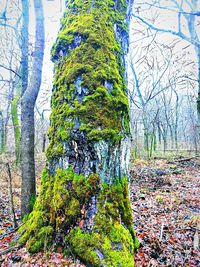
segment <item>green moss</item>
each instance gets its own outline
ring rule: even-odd
[[[4,122],[3,114],[0,106],[0,123],[1,121],[0,130],[0,154],[4,152],[5,152],[6,146],[5,141],[5,137]]]
[[[23,233],[20,239],[21,244],[26,243],[28,249],[32,254],[40,250],[51,246],[54,238],[58,233],[62,233],[65,238],[66,247],[84,262],[89,263],[93,266],[100,266],[101,262],[105,266],[133,266],[133,257],[135,248],[138,244],[132,224],[132,214],[128,192],[128,184],[126,178],[114,180],[112,186],[105,183],[101,184],[97,174],[91,174],[88,178],[82,175],[76,175],[70,167],[68,170],[57,169],[55,177],[51,177],[46,169],[43,170],[42,174],[40,195],[35,204],[33,212],[29,216],[27,220],[20,230]],[[83,218],[81,211],[83,207],[87,208],[93,196],[96,196],[97,206],[97,211],[91,231],[81,230],[79,224]]]
[[[33,212],[30,214],[25,223],[20,230],[23,234],[20,239],[20,243],[23,244],[27,242],[27,246],[30,252],[36,252],[44,246],[45,242],[48,244],[51,243],[53,231],[58,231],[62,228],[66,231],[70,229],[72,225],[77,223],[81,217],[81,210],[83,205],[87,205],[91,197],[97,193],[99,189],[99,178],[95,173],[86,178],[85,176],[75,174],[73,170],[70,168],[66,170],[57,169],[55,177],[50,176],[46,169],[43,170],[41,180],[41,187],[40,194],[35,203]],[[47,236],[44,235],[47,231]]]
[[[197,103],[197,110],[200,114],[200,94],[198,94]]]
[[[110,0],[105,1],[101,0],[89,1],[69,1],[58,37],[52,49],[52,58],[55,62],[55,67],[54,88],[52,98],[52,104],[51,125],[49,132],[50,145],[47,151],[47,155],[48,159],[62,156],[66,152],[59,147],[59,144],[71,139],[75,119],[78,119],[80,124],[80,130],[85,133],[87,137],[91,142],[95,142],[104,139],[119,143],[123,135],[129,132],[129,112],[128,101],[126,93],[126,84],[124,80],[124,67],[121,61],[123,54],[120,42],[116,38],[114,30],[114,23],[125,37],[127,32],[127,26],[125,22],[126,8],[126,1],[117,1],[117,4]],[[88,90],[80,101],[76,86],[87,89]],[[111,84],[111,89],[106,88],[105,83]]]
[[[64,158],[67,152],[65,148],[68,143],[74,141],[74,132],[81,132],[90,147],[100,140],[104,140],[112,147],[120,147],[121,139],[129,133],[129,112],[124,75],[124,67],[121,60],[123,53],[120,42],[115,35],[114,27],[118,29],[126,37],[127,26],[125,22],[126,10],[126,0],[115,1],[109,0],[69,0],[58,38],[52,49],[52,58],[55,62],[55,72],[52,102],[51,124],[48,134],[50,142],[47,151],[47,158],[49,167],[53,160],[59,158]],[[113,179],[112,184],[101,183],[98,174],[92,174],[87,177],[81,174],[77,175],[70,167],[66,170],[58,168],[53,176],[45,168],[42,174],[40,194],[26,223],[22,228],[23,234],[20,239],[20,243],[26,243],[30,252],[34,252],[51,245],[57,235],[61,240],[61,245],[69,247],[69,252],[78,257],[84,262],[93,266],[133,266],[133,260],[134,250],[138,244],[132,224],[132,214],[128,192],[128,183],[126,178],[120,179]],[[94,200],[96,204],[90,223],[87,217]]]
[[[129,232],[120,224],[117,223],[113,225],[110,235],[103,235],[97,232],[87,233],[89,232],[82,232],[80,228],[71,231],[69,235],[65,238],[67,242],[73,250],[84,262],[89,263],[93,266],[105,266],[109,267],[114,266],[122,266],[133,267],[133,256],[134,252],[133,241],[131,236]]]
[[[90,262],[94,267],[96,266],[100,266],[100,261],[98,257],[94,251],[99,241],[99,235],[98,233],[94,233],[84,232],[78,227],[76,229],[72,229],[65,239],[66,242],[70,247],[80,258],[86,262]]]
[[[94,226],[91,232],[83,231],[79,227],[72,229],[65,239],[70,248],[83,262],[91,264],[91,266],[99,266],[103,263],[103,266],[133,266],[133,259],[134,251],[138,246],[139,244],[135,236],[132,224],[132,215],[128,193],[128,185],[125,177],[122,180],[116,179],[112,185],[103,184],[97,198],[97,205],[98,211],[94,220]]]
[[[20,162],[20,130],[18,114],[18,104],[20,97],[18,94],[17,96],[15,96],[11,103],[11,110],[12,120],[14,128],[15,144],[15,148],[16,162],[17,166]]]
[[[30,198],[29,207],[30,210],[34,210],[33,209],[36,199],[36,195],[34,194],[32,194]]]

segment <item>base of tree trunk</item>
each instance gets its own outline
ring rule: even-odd
[[[46,169],[42,172],[42,181],[40,194],[37,200],[33,211],[29,216],[25,224],[20,230],[24,233],[20,239],[21,244],[26,244],[28,249],[32,254],[42,249],[45,250],[62,246],[66,253],[74,255],[88,266],[119,266],[134,267],[133,261],[134,251],[138,246],[138,242],[133,229],[132,214],[128,192],[128,183],[125,177],[120,180],[115,178],[111,186],[105,183],[101,183],[97,174],[92,174],[88,177],[76,174],[71,167],[66,170],[57,169],[55,176],[51,177]]]

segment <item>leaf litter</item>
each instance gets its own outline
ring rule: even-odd
[[[167,160],[156,160],[148,162],[144,161],[136,161],[131,171],[131,183],[130,187],[132,207],[134,216],[134,225],[136,233],[141,245],[135,255],[135,267],[155,267],[159,266],[170,267],[196,267],[200,266],[200,249],[199,251],[200,228],[200,160],[195,158],[190,160],[182,161],[167,162]],[[7,184],[5,179],[1,180],[0,201],[0,266],[5,267],[23,266],[26,267],[60,266],[83,267],[84,265],[72,257],[66,258],[62,250],[55,252],[50,251],[42,252],[32,255],[27,252],[26,248],[21,248],[17,247],[10,251],[18,237],[17,232],[13,228],[9,213],[9,202],[7,196]],[[18,186],[13,190],[16,217],[19,225],[20,211],[20,191]]]
[[[136,233],[141,245],[135,256],[135,267],[166,266],[179,267],[177,266],[194,267],[200,266],[200,252],[199,248],[200,230],[200,160],[196,158],[185,160],[179,160],[172,162],[167,162],[167,160],[157,160],[151,161],[147,164],[141,164],[136,162],[131,171],[131,198],[134,217],[134,222]]]

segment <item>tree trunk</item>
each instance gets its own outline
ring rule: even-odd
[[[157,123],[157,128],[158,136],[159,146],[161,146],[162,140],[162,134],[159,120]]]
[[[4,137],[5,133],[5,128],[3,114],[1,110],[0,111],[0,154],[4,152],[5,148],[5,141]]]
[[[23,228],[25,232],[21,238],[22,243],[27,242],[28,249],[33,253],[39,250],[46,244],[51,246],[53,239],[57,245],[65,247],[89,266],[133,266],[133,255],[136,242],[132,219],[132,212],[130,204],[127,179],[130,149],[129,110],[126,89],[125,71],[126,63],[125,58],[128,48],[128,25],[132,2],[112,1],[94,0],[92,1],[68,1],[60,32],[52,51],[52,58],[55,63],[55,78],[51,105],[52,105],[51,123],[49,131],[50,142],[47,151],[47,163],[42,175],[42,181],[40,194],[26,224]]]
[[[29,46],[28,48],[29,42],[29,33],[28,35],[29,27],[29,1],[27,0],[21,0],[22,6],[22,18],[23,16],[22,22],[21,41],[20,49],[21,51],[21,69],[22,85],[22,89],[21,93],[23,96],[23,93],[27,90],[28,84],[28,60],[29,50],[28,52]]]
[[[42,147],[42,152],[45,152],[46,146],[46,134],[43,134]]]
[[[28,88],[23,92],[21,103],[21,158],[22,180],[22,195],[21,200],[22,202],[21,207],[22,217],[28,213],[32,210],[35,197],[36,193],[35,182],[35,174],[34,151],[34,133],[35,129],[34,116],[34,108],[40,87],[41,82],[44,47],[44,26],[43,9],[41,0],[35,0],[34,3],[36,22],[35,52],[34,50],[32,71],[30,81]]]
[[[15,145],[15,151],[16,161],[16,165],[19,165],[20,161],[20,134],[21,134],[19,122],[18,110],[18,106],[20,98],[21,90],[21,80],[17,79],[16,78],[16,82],[14,85],[14,95],[11,104],[11,113],[12,121],[14,129]]]
[[[12,101],[11,106],[11,112],[13,125],[14,129],[15,143],[15,148],[16,164],[17,166],[20,162],[20,131],[18,115],[18,104],[20,97],[18,94],[17,97],[16,95]]]
[[[198,66],[198,90],[197,105],[197,116],[198,124],[197,122],[198,132],[197,130],[198,135],[197,138],[199,143],[200,137],[200,47],[199,47],[197,48],[196,49],[197,58]]]

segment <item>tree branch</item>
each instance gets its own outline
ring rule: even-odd
[[[132,13],[132,16],[137,19],[141,21],[142,23],[146,25],[150,28],[158,32],[160,32],[169,33],[179,37],[187,41],[197,47],[200,47],[200,42],[197,41],[192,39],[193,38],[190,38],[181,32],[178,32],[168,29],[159,28],[153,25],[145,20],[139,16],[136,15]]]
[[[12,72],[17,76],[20,78],[22,77],[17,73],[17,72],[10,68],[0,64],[0,67]]]

